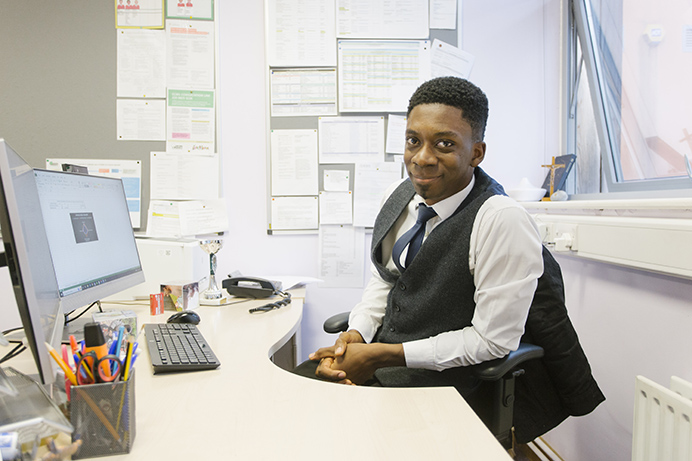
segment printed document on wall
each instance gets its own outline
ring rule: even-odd
[[[386,142],[386,152],[394,154],[404,154],[406,137],[405,134],[407,117],[393,114],[389,114],[388,118]]]
[[[338,192],[320,191],[319,196],[319,208],[320,224],[352,224],[353,218],[352,194],[350,191],[344,192]]]
[[[166,20],[166,46],[167,88],[183,88],[210,89],[214,88],[214,22],[208,21],[198,21]]]
[[[336,68],[330,69],[272,69],[270,73],[271,101],[271,117],[292,116],[314,116],[337,115],[337,75]]]
[[[62,171],[62,164],[72,164],[87,167],[89,174],[118,178],[122,181],[126,196],[131,221],[134,228],[139,228],[141,224],[141,187],[142,165],[140,160],[118,160],[96,159],[92,158],[88,159],[48,158],[46,160],[46,169]]]
[[[452,45],[448,44],[435,38],[431,50],[431,77],[454,76],[467,79],[471,72],[475,58],[473,55]]]
[[[318,195],[318,167],[317,134],[316,130],[303,129],[305,130],[271,130],[271,192],[272,196],[287,195]]]
[[[270,230],[274,231],[279,230],[314,230],[318,228],[318,200],[317,196],[311,196],[309,197],[272,197],[271,202],[271,217]]]
[[[180,223],[180,231],[182,236],[191,236],[223,232],[227,231],[229,226],[226,204],[224,199],[213,199],[215,200],[191,201],[182,201],[178,204]]]
[[[337,36],[343,38],[375,38],[390,39],[413,38],[428,38],[429,34],[428,23],[428,2],[417,0],[372,0],[368,1],[356,0],[337,0]]]
[[[144,98],[166,98],[165,67],[165,32],[161,30],[131,29],[122,29],[117,31],[117,97]]]
[[[178,238],[181,236],[179,208],[179,202],[175,201],[167,201],[151,200],[149,206],[148,211],[146,235],[149,237]]]
[[[381,206],[384,194],[387,188],[395,182],[402,179],[402,164],[398,162],[381,162],[369,164],[356,164],[355,168],[354,189],[354,226],[373,227],[377,215]]]
[[[338,56],[339,108],[341,112],[406,112],[410,97],[418,86],[430,78],[430,42],[426,40],[394,40],[386,41],[338,40]]]
[[[219,158],[218,154],[205,155],[181,153],[151,152],[150,159],[150,199],[182,200],[199,199],[215,199],[219,197]]]
[[[169,89],[167,103],[167,151],[178,150],[171,146],[181,141],[198,143],[213,147],[215,138],[215,102],[213,90],[183,90]]]
[[[357,117],[322,117],[318,118],[319,142],[319,160],[320,164],[335,163],[351,163],[380,161],[384,160],[384,117]]]
[[[118,99],[116,102],[116,132],[117,140],[124,141],[132,140],[141,141],[164,141],[166,137],[165,123],[166,119],[166,107],[165,100],[161,99]]]
[[[334,48],[335,36],[335,16],[334,1],[314,0],[270,0],[266,3],[268,8],[267,17],[267,58],[269,66],[281,67],[300,66],[306,67],[315,66],[336,66],[336,52]]]
[[[365,229],[347,225],[322,225],[319,231],[319,278],[324,281],[322,286],[327,287],[359,288],[363,286],[365,260],[364,256],[365,244]]]
[[[115,4],[116,10],[116,28],[133,28],[162,29],[164,18],[164,6],[162,0],[116,0]]]
[[[190,0],[166,0],[166,10],[168,18],[183,19],[214,20],[214,0],[195,0],[194,3]]]
[[[458,21],[457,14],[457,1],[460,5],[463,0],[430,0],[430,29],[456,29]]]

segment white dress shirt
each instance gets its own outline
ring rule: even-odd
[[[490,198],[481,206],[474,222],[470,238],[469,265],[476,289],[474,295],[476,306],[471,325],[460,330],[445,332],[433,337],[403,343],[407,367],[429,369],[438,371],[453,367],[470,365],[504,356],[518,347],[539,277],[543,274],[542,244],[536,225],[523,207],[509,197],[498,195]],[[382,322],[387,302],[387,295],[393,286],[381,278],[373,264],[371,268],[373,274],[364,291],[362,299],[352,310],[349,320],[349,327],[358,331],[366,342],[371,342]],[[382,243],[383,261],[388,269],[398,271],[392,259],[392,247],[395,241],[413,226],[416,220],[418,204],[425,200],[416,194]],[[471,183],[460,192],[431,206],[439,216],[431,218],[426,225],[426,236],[440,223],[451,216],[471,191],[475,182],[472,178]],[[398,182],[388,188],[385,194],[385,201],[399,184]],[[405,260],[405,250],[401,257]]]

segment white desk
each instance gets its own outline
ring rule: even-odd
[[[337,385],[299,377],[279,368],[271,362],[270,356],[298,330],[303,310],[302,299],[295,295],[289,306],[263,314],[249,314],[247,308],[264,303],[260,300],[232,306],[215,307],[203,306],[197,310],[201,317],[200,329],[221,362],[221,368],[211,371],[153,375],[146,346],[136,364],[136,435],[131,454],[102,458],[112,460],[175,460],[212,459],[267,460],[289,459],[302,460],[338,458],[369,459],[433,459],[506,460],[511,459],[466,403],[453,388],[375,388]],[[162,322],[172,313],[151,317],[148,307],[103,306],[112,309],[131,309],[138,312],[139,324]],[[139,344],[146,345],[142,336]]]

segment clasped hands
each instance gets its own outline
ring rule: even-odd
[[[389,366],[405,366],[405,359],[402,344],[366,343],[360,333],[356,330],[350,330],[340,334],[333,346],[321,348],[308,356],[312,360],[320,360],[316,373],[319,378],[343,384],[354,385],[362,384],[371,379],[378,368]]]

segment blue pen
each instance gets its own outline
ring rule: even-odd
[[[124,334],[124,326],[121,325],[118,330],[117,344],[116,347],[114,354],[119,357],[120,357],[123,336]]]

